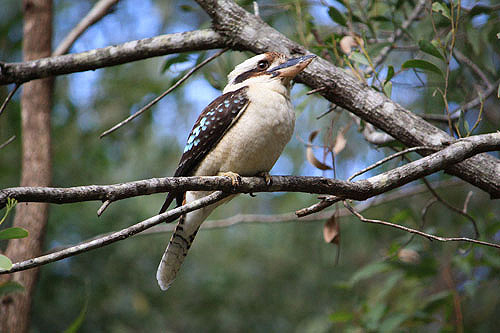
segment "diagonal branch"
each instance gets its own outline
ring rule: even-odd
[[[119,2],[119,0],[101,0],[96,3],[83,19],[70,32],[63,40],[52,54],[54,56],[58,56],[67,53],[75,41],[91,26],[97,22],[106,15],[110,12],[111,8]]]
[[[185,205],[176,208],[159,215],[154,216],[129,227],[102,237],[73,246],[67,248],[63,250],[58,251],[35,258],[13,264],[12,268],[9,270],[0,271],[0,274],[9,274],[15,272],[20,271],[39,266],[52,262],[105,246],[130,237],[138,233],[163,222],[171,222],[178,218],[182,214],[207,206],[220,200],[228,196],[228,194],[218,191]]]
[[[119,45],[102,48],[79,53],[57,56],[19,63],[0,63],[0,85],[25,82],[36,79],[47,77],[91,70],[169,54],[182,52],[224,48],[228,43],[217,33],[211,30],[201,30],[163,35],[125,43]]]
[[[4,207],[8,197],[13,198],[20,202],[45,202],[61,204],[97,200],[104,201],[109,200],[114,201],[137,196],[172,191],[182,192],[189,190],[211,191],[218,190],[234,193],[275,192],[298,192],[334,195],[341,199],[365,200],[369,198],[401,186],[420,178],[450,167],[476,154],[488,151],[500,150],[500,133],[490,133],[457,140],[444,149],[415,161],[367,179],[354,182],[350,182],[322,177],[272,176],[272,185],[268,186],[262,177],[243,177],[240,186],[233,186],[230,177],[177,177],[157,178],[113,185],[96,185],[67,188],[32,187],[17,187],[0,190],[0,207]]]
[[[133,114],[111,128],[107,130],[100,135],[100,138],[110,134],[134,119],[139,116],[144,112],[149,109],[159,101],[175,89],[185,81],[193,74],[202,67],[214,59],[218,57],[229,49],[225,48],[208,58],[203,61],[190,70],[180,79],[164,92],[160,95],[154,99],[145,106]]]

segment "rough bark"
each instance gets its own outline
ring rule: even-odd
[[[41,78],[90,70],[132,62],[153,57],[182,52],[224,48],[227,44],[220,35],[212,30],[207,29],[187,32],[169,34],[133,41],[118,45],[77,53],[57,56],[19,63],[0,63],[0,84],[19,83]]]
[[[51,78],[28,83],[24,86],[21,98],[22,140],[22,163],[21,186],[50,186],[51,175],[50,138],[50,122],[51,102],[53,85]],[[23,52],[25,61],[36,59],[49,56],[51,52],[52,20],[52,0],[24,0],[23,4],[25,17],[24,26]],[[48,205],[44,203],[28,204],[21,204],[17,206],[14,225],[29,230],[29,236],[23,239],[10,241],[6,250],[6,255],[15,261],[37,256],[41,253],[48,213]],[[12,332],[19,333],[28,332],[29,327],[32,298],[39,270],[35,269],[10,275],[11,279],[18,282],[24,286],[25,292],[4,297],[0,305],[2,316],[1,321],[2,332]]]

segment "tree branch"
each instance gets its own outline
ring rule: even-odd
[[[219,34],[209,29],[163,35],[99,49],[92,50],[80,53],[57,56],[19,63],[0,63],[0,85],[12,83],[20,83],[45,77],[79,72],[117,65],[148,58],[181,52],[223,48],[228,44]]]
[[[218,191],[185,205],[176,208],[159,215],[154,216],[129,227],[94,240],[86,242],[58,251],[38,257],[15,263],[10,270],[0,271],[0,274],[8,274],[40,266],[52,262],[105,246],[130,237],[157,224],[164,222],[171,222],[178,218],[182,214],[207,206],[220,200],[228,196],[229,194]]]
[[[96,3],[83,19],[70,32],[58,46],[52,54],[54,56],[58,56],[67,53],[75,41],[91,26],[97,22],[106,15],[110,12],[111,8],[119,2],[119,0],[101,0]]]
[[[500,249],[500,244],[497,244],[478,240],[465,237],[443,237],[430,234],[414,229],[397,224],[385,221],[372,219],[368,219],[360,214],[351,206],[344,200],[344,206],[354,215],[363,222],[368,223],[380,224],[383,225],[402,230],[406,232],[418,235],[426,238],[430,240],[435,240],[443,242],[466,242],[488,246],[498,248]]]
[[[476,154],[488,151],[500,150],[500,133],[491,133],[457,140],[444,149],[415,161],[367,179],[354,182],[350,182],[321,177],[272,176],[273,184],[268,186],[262,177],[243,177],[241,185],[234,187],[229,177],[175,177],[157,178],[113,185],[95,185],[66,188],[32,187],[17,187],[0,190],[0,208],[4,207],[8,197],[13,198],[20,202],[44,202],[61,204],[97,200],[104,201],[109,200],[114,201],[137,196],[172,191],[180,191],[195,190],[206,191],[221,190],[226,192],[237,193],[276,192],[280,191],[291,192],[299,192],[334,195],[344,199],[364,200],[408,183],[417,179],[447,168]]]

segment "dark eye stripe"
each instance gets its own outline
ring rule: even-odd
[[[260,73],[264,70],[255,69],[253,69],[239,75],[234,79],[233,84],[237,84],[243,82],[249,78],[253,76],[256,76],[256,74]]]

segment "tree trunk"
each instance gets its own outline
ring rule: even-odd
[[[30,82],[24,85],[21,100],[22,136],[22,163],[21,186],[49,186],[51,181],[50,130],[50,121],[53,87],[53,79],[49,78]],[[23,45],[24,61],[50,56],[51,52],[52,28],[52,0],[23,0],[24,17],[24,28]],[[6,250],[6,254],[13,262],[36,256],[41,253],[48,214],[48,204],[18,204],[14,221],[14,225],[29,230],[28,238],[10,241]],[[38,275],[38,268],[22,272],[16,273],[8,278],[21,284],[26,288],[23,293],[9,295],[3,298],[0,307],[2,315],[0,320],[1,332],[25,333],[29,331],[30,314],[32,299]]]

